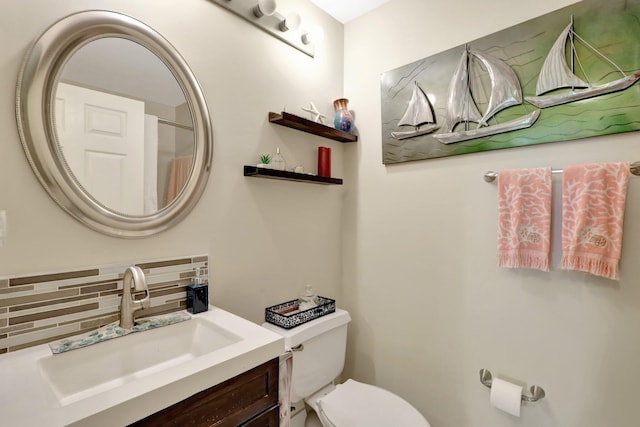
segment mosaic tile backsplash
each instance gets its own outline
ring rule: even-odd
[[[144,271],[151,298],[151,308],[136,311],[135,318],[178,311],[186,309],[186,287],[193,282],[196,268],[200,268],[203,276],[208,278],[208,255],[200,255],[147,262],[135,262],[35,275],[10,277],[0,277],[0,354],[41,344],[90,331],[119,320],[119,308],[123,285],[123,273],[128,266],[136,265]]]

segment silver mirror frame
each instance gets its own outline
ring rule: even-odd
[[[193,208],[204,191],[210,173],[213,147],[212,132],[209,114],[201,88],[186,62],[172,45],[152,28],[128,16],[110,11],[95,10],[76,13],[59,20],[47,29],[29,48],[20,70],[16,90],[16,118],[21,141],[28,160],[37,177],[49,195],[69,214],[87,226],[106,235],[129,238],[150,236],[165,230],[183,219]],[[54,114],[55,90],[64,65],[78,49],[90,42],[105,37],[118,37],[128,39],[148,49],[161,59],[173,74],[184,93],[193,121],[195,144],[193,166],[185,186],[173,202],[153,214],[137,216],[128,215],[107,208],[90,195],[77,180],[66,163],[57,139]]]

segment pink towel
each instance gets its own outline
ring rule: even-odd
[[[190,175],[193,161],[191,156],[175,158],[171,163],[169,182],[167,190],[167,195],[166,206],[170,203],[180,194]]]
[[[551,208],[551,167],[540,168],[509,170],[500,171],[498,175],[498,267],[531,268],[549,272]]]
[[[603,163],[572,166],[564,168],[563,177],[563,223],[562,242],[563,252],[561,267],[565,269],[582,271],[612,279],[619,279],[618,267],[622,246],[623,220],[627,186],[630,170],[629,163]]]

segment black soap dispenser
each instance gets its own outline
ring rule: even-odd
[[[196,267],[195,275],[193,283],[187,286],[187,310],[194,314],[200,313],[208,310],[208,283],[201,275],[201,269]]]

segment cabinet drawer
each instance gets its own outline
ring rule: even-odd
[[[279,427],[279,406],[275,405],[273,408],[242,425],[242,427]]]
[[[275,359],[201,392],[132,424],[133,427],[185,426],[200,427],[234,427],[242,425],[253,425],[245,423],[264,411],[275,406],[277,410],[279,361],[277,357]],[[255,425],[276,426],[277,424],[264,424]]]

